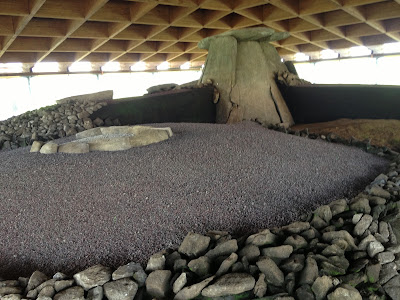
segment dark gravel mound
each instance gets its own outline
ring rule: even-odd
[[[144,263],[149,256],[157,251],[180,243],[188,231],[203,233],[211,229],[226,230],[238,234],[250,233],[262,228],[282,225],[296,219],[301,214],[337,198],[348,196],[360,190],[388,166],[386,160],[349,147],[292,136],[268,130],[254,123],[244,123],[236,125],[195,124],[162,124],[172,127],[175,134],[170,140],[145,147],[118,152],[96,152],[80,155],[57,154],[53,155],[30,154],[28,147],[0,153],[0,277],[28,276],[37,268],[51,275],[57,271],[72,273],[98,263],[116,267],[131,260]]]

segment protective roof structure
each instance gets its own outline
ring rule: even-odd
[[[290,59],[298,52],[308,54],[327,49],[338,50],[358,46],[370,47],[393,42],[400,42],[400,0],[0,0],[0,63],[22,63],[25,71],[40,62],[59,62],[61,72],[74,62],[87,61],[99,67],[107,62],[120,62],[123,70],[137,62],[145,62],[150,69],[167,60],[173,68],[189,61],[194,67],[204,63],[208,51],[197,48],[197,44],[201,39],[233,29],[257,26],[266,26],[279,32],[290,31],[291,37],[273,43],[283,58]]]

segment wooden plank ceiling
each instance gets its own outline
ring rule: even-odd
[[[100,66],[109,61],[119,62],[125,67],[140,61],[146,62],[150,68],[166,60],[174,67],[189,61],[195,66],[202,65],[207,55],[206,51],[197,48],[197,44],[201,39],[233,29],[257,26],[266,26],[279,31],[287,31],[292,34],[289,38],[274,43],[281,56],[290,60],[296,52],[312,53],[326,49],[335,50],[364,45],[368,47],[385,43],[400,42],[400,0],[0,0],[0,63],[21,62],[27,70],[39,62],[59,62],[65,69],[74,62],[87,61]]]

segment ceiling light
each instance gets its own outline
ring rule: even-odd
[[[23,67],[22,63],[0,63],[0,73],[19,73],[23,72]]]
[[[351,47],[349,50],[349,55],[353,57],[362,56],[367,56],[372,54],[372,50],[371,50],[364,46],[357,46],[355,47]]]
[[[157,70],[168,70],[170,66],[169,64],[170,63],[166,61],[157,66]]]
[[[131,71],[142,71],[146,70],[147,66],[146,68],[146,63],[141,61],[136,63],[130,67]]]
[[[121,70],[121,67],[119,62],[107,62],[106,64],[101,67],[101,71],[104,72],[116,72]]]
[[[190,62],[186,62],[180,66],[181,71],[182,70],[186,70],[190,69],[191,65],[191,63]]]
[[[307,61],[311,58],[309,56],[303,53],[299,53],[301,52],[297,53],[294,56],[295,61]]]
[[[320,58],[323,59],[334,59],[339,57],[339,54],[336,52],[330,49],[325,49],[327,50],[322,50],[320,53]]]
[[[92,64],[89,62],[75,62],[70,66],[68,67],[68,71],[71,72],[88,72],[92,70]]]
[[[388,53],[400,53],[400,43],[398,42],[396,43],[387,43],[383,44],[383,53],[387,54]]]
[[[33,74],[34,73],[38,73],[49,72],[49,73],[58,72],[59,70],[59,63],[55,62],[39,62],[41,63],[36,63],[32,69]]]

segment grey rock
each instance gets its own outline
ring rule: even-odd
[[[101,286],[105,283],[111,280],[111,269],[107,267],[100,265],[95,265],[83,271],[78,273],[73,276],[77,285],[82,286],[86,291],[92,288],[97,286]]]
[[[43,273],[39,271],[35,271],[30,277],[26,288],[26,292],[27,292],[34,289],[47,280],[48,280],[48,277]]]
[[[377,241],[373,241],[375,242],[370,242],[367,246],[367,250],[368,254],[370,257],[374,257],[377,254],[384,251],[385,249],[383,245],[379,242]]]
[[[172,273],[168,270],[156,270],[149,274],[145,283],[147,292],[153,297],[158,298],[166,298],[170,290],[169,282],[171,278]]]
[[[89,144],[87,143],[73,142],[69,142],[71,143],[67,143],[60,145],[59,144],[58,151],[60,153],[77,154],[88,153],[89,151]]]
[[[384,289],[391,299],[400,299],[400,275],[398,275],[394,277],[383,286]]]
[[[284,282],[284,275],[283,273],[273,260],[268,257],[261,257],[259,261],[256,263],[260,271],[265,275],[267,282],[268,282],[276,286],[283,286]]]
[[[328,223],[328,225],[332,218],[332,213],[330,207],[327,205],[323,205],[319,207],[314,211],[314,215],[318,215],[321,218],[327,223]]]
[[[131,262],[127,264],[119,267],[117,270],[112,273],[112,280],[116,280],[129,277],[132,277],[134,273],[140,270],[143,270],[142,266],[140,264],[133,262]]]
[[[174,268],[173,267],[176,260],[181,259],[181,254],[177,251],[173,251],[172,253],[166,255],[165,267],[168,269]]]
[[[374,206],[378,205],[382,205],[386,204],[386,199],[379,197],[374,196],[370,196],[369,199],[370,205]]]
[[[199,283],[183,288],[182,290],[178,292],[174,298],[174,300],[186,300],[195,298],[200,295],[201,292],[213,279],[214,281],[215,275],[204,280]]]
[[[263,256],[267,256],[275,260],[275,259],[280,260],[289,258],[290,256],[293,252],[293,246],[289,245],[281,245],[283,246],[271,247],[262,249],[262,254]]]
[[[369,263],[369,259],[365,258],[358,258],[358,255],[356,259],[356,260],[352,262],[351,267],[349,270],[351,273],[357,273],[364,269]]]
[[[0,297],[2,297],[9,294],[18,294],[22,293],[22,291],[20,287],[9,287],[5,286],[7,287],[0,287]]]
[[[156,270],[160,270],[164,269],[166,260],[164,253],[165,252],[160,252],[150,256],[150,257],[147,264],[146,269],[147,272],[151,272]]]
[[[294,236],[289,236],[284,242],[283,244],[292,246],[294,250],[296,250],[307,247],[308,243],[307,242],[302,236],[298,235],[292,235]]]
[[[305,262],[305,266],[303,270],[300,275],[299,284],[307,284],[312,285],[318,276],[318,266],[316,260],[311,257],[307,257]]]
[[[253,262],[257,261],[261,253],[259,247],[256,246],[252,244],[248,244],[239,251],[239,257],[246,257],[249,262]]]
[[[354,198],[350,203],[350,209],[360,213],[364,213],[368,214],[371,212],[371,208],[369,204],[369,200],[365,198]]]
[[[59,280],[54,283],[54,287],[56,292],[59,292],[65,289],[70,287],[74,284],[74,280],[72,279],[70,280]]]
[[[286,272],[296,272],[294,273],[301,271],[304,267],[305,256],[302,254],[292,254],[290,258],[285,261],[281,266],[280,264],[280,268]]]
[[[355,224],[357,224],[361,219],[363,215],[362,213],[358,213],[360,214],[355,214],[352,219],[352,223]]]
[[[322,255],[327,256],[343,256],[345,252],[345,247],[344,249],[340,247],[336,244],[332,244],[325,248],[321,253]],[[346,245],[347,247],[347,243],[346,241]]]
[[[30,290],[27,294],[26,292],[26,295],[29,299],[30,298],[37,298],[38,294],[38,291],[35,289]],[[1,295],[1,291],[0,293]]]
[[[142,268],[134,272],[133,277],[133,279],[137,282],[139,287],[141,287],[145,285],[145,282],[147,278],[147,275]]]
[[[387,182],[388,178],[388,176],[384,174],[382,174],[378,175],[372,182],[371,185],[376,185],[385,184]]]
[[[389,251],[385,251],[387,252],[382,252],[377,254],[376,257],[377,261],[382,264],[386,264],[391,262],[395,260],[395,254]]]
[[[379,278],[379,276],[381,269],[381,264],[377,263],[379,264],[376,264],[370,265],[366,267],[366,272],[367,279],[370,283],[374,283],[378,282]]]
[[[187,268],[187,261],[184,259],[177,259],[174,263],[173,270],[176,272],[185,268],[186,266]]]
[[[301,285],[296,291],[295,294],[297,299],[300,300],[314,300],[315,298],[310,286],[307,284],[303,284],[305,285]]]
[[[39,292],[44,288],[49,286],[54,287],[54,285],[56,281],[55,279],[51,279],[47,280],[42,283],[37,287],[35,289]]]
[[[294,222],[286,226],[283,226],[282,229],[283,230],[291,234],[298,234],[309,229],[310,227],[310,226],[309,222],[302,222],[298,221],[300,222]]]
[[[312,222],[311,220],[311,225],[318,230],[320,230],[328,226],[328,222],[327,224],[322,218],[317,215],[314,215]]]
[[[320,300],[325,299],[328,293],[333,287],[333,280],[329,277],[327,276],[317,277],[316,279],[312,285],[311,288],[314,293],[316,300]]]
[[[367,248],[369,244],[369,243],[374,242],[376,242],[377,241],[375,237],[372,235],[370,234],[363,239],[361,241],[358,246],[358,249],[362,251],[365,251]]]
[[[87,295],[86,300],[103,300],[104,293],[103,288],[104,287],[98,286],[89,290]]]
[[[379,278],[378,283],[382,285],[386,283],[394,277],[398,275],[397,269],[397,265],[394,263],[389,263],[382,266],[381,271],[379,275]]]
[[[51,142],[44,144],[40,149],[40,153],[43,154],[52,154],[57,153],[58,149],[58,145],[57,144],[53,142]]]
[[[18,280],[1,280],[1,277],[0,280],[0,287],[19,287],[20,285],[21,280],[19,279],[23,279],[21,276]],[[26,281],[26,283],[27,283],[26,278],[24,278],[24,281]],[[29,281],[29,278],[28,279]]]
[[[20,300],[22,297],[22,295],[16,294],[11,294],[1,297],[1,300]],[[51,299],[52,298],[48,299],[51,300]]]
[[[344,199],[338,199],[340,200],[336,200],[330,203],[329,206],[331,208],[332,216],[334,216],[345,211],[346,211],[347,207],[347,201]]]
[[[331,263],[327,261],[322,261],[322,262],[320,265],[320,266],[322,270],[322,274],[334,276],[340,275],[344,275],[346,274],[346,270],[343,268],[338,267]]]
[[[256,283],[254,288],[254,292],[255,296],[259,298],[264,297],[267,291],[267,285],[265,281],[265,274],[261,273],[260,273],[259,277]]]
[[[229,240],[218,245],[213,249],[210,250],[204,255],[211,259],[213,259],[219,256],[229,255],[238,250],[238,246],[236,238],[231,240]]]
[[[322,238],[323,240],[327,242],[331,242],[336,239],[341,239],[345,240],[348,244],[348,248],[345,250],[352,250],[350,249],[357,250],[357,245],[356,247],[354,239],[350,234],[350,233],[344,230],[340,230],[342,231],[337,231],[327,232],[323,233]]]
[[[104,293],[109,300],[130,300],[134,298],[137,292],[138,288],[138,286],[136,282],[127,278],[123,278],[118,280],[105,283],[103,287],[104,291]]]
[[[360,220],[356,225],[354,228],[353,233],[358,236],[360,236],[368,229],[371,224],[373,220],[373,217],[367,214],[364,214]]]
[[[54,296],[55,292],[55,290],[53,286],[46,286],[42,289],[41,289],[38,295],[38,297],[47,297],[52,298]]]
[[[387,241],[388,243],[390,234],[389,229],[389,224],[386,222],[380,221],[378,227],[379,225],[379,232],[384,239],[386,243]]]
[[[384,189],[378,186],[375,185],[368,189],[368,192],[370,195],[380,197],[386,199],[390,199],[390,195],[391,196],[389,192],[384,190]]]
[[[53,299],[56,300],[84,300],[84,289],[81,287],[75,286],[70,288],[69,288],[60,292],[55,295]]]
[[[327,297],[328,300],[362,300],[362,298],[358,290],[350,286],[350,285],[343,284],[336,288],[334,292],[330,293]]]
[[[390,247],[386,249],[386,250],[391,252],[395,254],[396,254],[400,253],[400,243],[399,245],[393,246]]]
[[[240,294],[253,289],[255,285],[255,279],[251,275],[244,273],[229,273],[217,279],[215,283],[203,289],[201,293],[203,297],[218,297],[230,295],[235,295]]]
[[[187,275],[184,271],[175,281],[173,285],[173,292],[176,294],[183,289],[183,288],[187,283]]]
[[[360,273],[351,273],[344,276],[341,276],[340,279],[342,282],[343,283],[348,284],[353,287],[357,287],[358,285],[362,283],[367,282],[367,275],[362,272],[358,272]]]
[[[228,272],[228,271],[232,265],[236,263],[238,259],[238,255],[236,253],[232,253],[231,255],[222,262],[217,272],[216,271],[216,276],[219,277],[223,275]]]
[[[203,277],[210,273],[210,260],[209,258],[205,256],[203,256],[199,257],[199,258],[191,260],[188,264],[189,269],[200,277]]]
[[[43,142],[39,141],[34,141],[31,147],[30,152],[32,153],[39,152],[43,144]]]
[[[104,125],[104,121],[101,119],[97,117],[92,123],[97,126],[99,127],[103,125]]]
[[[349,261],[343,256],[333,256],[329,257],[328,261],[334,265],[340,268],[347,270],[347,269],[349,266]]]
[[[251,244],[257,246],[262,246],[269,245],[274,243],[277,237],[275,234],[271,233],[269,229],[266,229],[256,234],[251,235],[247,238],[246,243],[247,244]]]
[[[232,272],[236,273],[245,272],[245,268],[242,262],[237,262],[233,264],[231,268],[231,272]]]
[[[191,258],[200,256],[202,254],[206,251],[209,245],[211,239],[210,237],[190,232],[187,235],[180,246],[178,250],[181,253]]]

